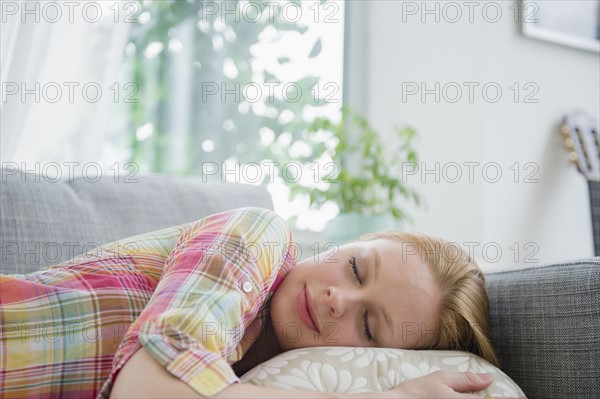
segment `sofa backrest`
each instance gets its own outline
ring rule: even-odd
[[[124,176],[103,176],[97,180],[82,176],[70,180],[65,179],[57,181],[48,177],[12,169],[0,169],[0,273],[8,274],[15,273],[25,274],[66,260],[104,244],[138,234],[194,221],[211,214],[238,207],[253,206],[274,209],[271,198],[265,187],[231,183],[205,183],[201,177],[178,177],[156,174],[139,175],[128,178]]]
[[[500,368],[521,387],[529,399],[560,399],[567,398],[594,399],[600,397],[600,257],[595,257],[545,266],[486,274],[490,304],[490,337],[500,359]]]

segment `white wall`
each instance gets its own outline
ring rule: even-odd
[[[523,36],[510,8],[514,2],[495,2],[502,8],[502,15],[497,23],[486,22],[482,15],[482,5],[475,9],[473,23],[468,22],[467,7],[462,7],[463,15],[459,23],[450,23],[441,18],[438,24],[430,14],[423,24],[420,14],[412,16],[404,13],[401,1],[361,1],[362,15],[353,22],[365,23],[365,36],[351,45],[349,59],[364,59],[363,81],[353,87],[351,79],[346,88],[375,126],[388,133],[393,124],[411,124],[420,134],[419,155],[429,170],[439,161],[440,171],[452,161],[462,165],[462,179],[457,183],[450,183],[441,176],[437,184],[434,175],[418,175],[408,179],[425,197],[429,207],[413,211],[415,222],[406,229],[437,235],[458,243],[477,242],[480,250],[488,242],[488,263],[479,251],[474,254],[488,268],[509,268],[538,265],[593,255],[592,234],[586,181],[569,162],[557,127],[566,113],[578,108],[598,117],[600,77],[600,55],[531,39]],[[463,98],[456,103],[450,103],[442,97],[437,104],[431,94],[422,102],[419,95],[402,98],[403,82],[425,82],[430,89],[436,83],[457,82],[463,89]],[[481,87],[488,82],[496,82],[503,91],[499,101],[494,104],[483,99]],[[488,183],[482,176],[483,164],[498,163],[503,176],[495,183]],[[527,81],[539,86],[538,103],[523,103],[523,96],[533,91],[522,88]],[[479,82],[472,104],[468,100],[468,92],[464,82]],[[470,183],[465,162],[480,162]],[[519,81],[521,97],[515,104],[510,86]],[[533,170],[538,183],[524,183],[525,176]],[[515,169],[510,168],[515,162],[519,163],[520,174],[515,184]],[[487,179],[494,179],[493,169],[488,169]],[[488,17],[494,18],[493,9],[488,9]],[[500,247],[502,254],[497,256],[494,248]],[[421,8],[424,2],[410,2]],[[431,10],[437,2],[427,2]]]

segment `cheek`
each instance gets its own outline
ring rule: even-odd
[[[294,308],[296,300],[294,294],[298,290],[294,288],[299,284],[296,284],[294,279],[289,279],[290,275],[289,274],[273,295],[271,300],[270,309],[271,321],[280,325],[290,322],[295,314]]]
[[[349,323],[339,323],[333,324],[323,333],[323,338],[325,345],[332,344],[339,346],[351,346],[353,347],[364,346],[360,336],[353,324]]]
[[[271,319],[270,322],[273,329],[275,338],[278,343],[282,348],[284,350],[288,350],[287,345],[282,335],[282,330],[281,326],[285,325],[290,321],[286,319],[286,314],[289,313],[282,306],[286,301],[279,295],[277,291],[273,296],[271,302],[269,311]]]
[[[286,302],[285,298],[283,298],[283,292],[279,291],[275,292],[271,300],[270,306],[270,310],[269,310],[271,318],[272,323],[280,323],[284,322],[281,317],[286,314],[285,309],[282,309],[282,307]]]

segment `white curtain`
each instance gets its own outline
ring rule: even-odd
[[[20,91],[21,83],[31,86],[40,74],[39,66],[45,63],[48,45],[52,34],[51,25],[38,23],[32,18],[23,23],[18,16],[9,18],[3,11],[1,29],[0,59],[1,63],[0,67],[2,87],[2,100],[0,104],[1,118],[0,116],[1,126],[0,134],[1,144],[0,149],[2,162],[11,159],[19,142],[19,138],[23,136],[23,123],[32,107],[22,103],[19,95],[8,95],[9,90],[15,90],[16,85]]]
[[[41,168],[48,162],[96,162],[103,157],[106,126],[112,109],[127,94],[119,77],[121,62],[130,24],[125,22],[126,13],[122,6],[118,15],[113,2],[77,2],[77,7],[61,2],[53,2],[53,7],[42,1],[11,2],[11,9],[2,3],[1,60],[2,100],[0,107],[0,156],[3,164],[11,162],[30,169]],[[116,92],[120,98],[116,101]]]

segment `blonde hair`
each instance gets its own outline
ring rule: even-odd
[[[427,334],[424,345],[419,349],[455,350],[468,351],[476,354],[495,366],[499,366],[497,356],[488,336],[488,328],[489,306],[485,278],[480,268],[468,254],[456,244],[439,238],[417,233],[387,231],[383,232],[368,233],[359,237],[354,241],[370,241],[380,239],[386,239],[411,244],[411,253],[420,255],[422,260],[430,266],[436,282],[441,291],[440,322],[437,334]]]

